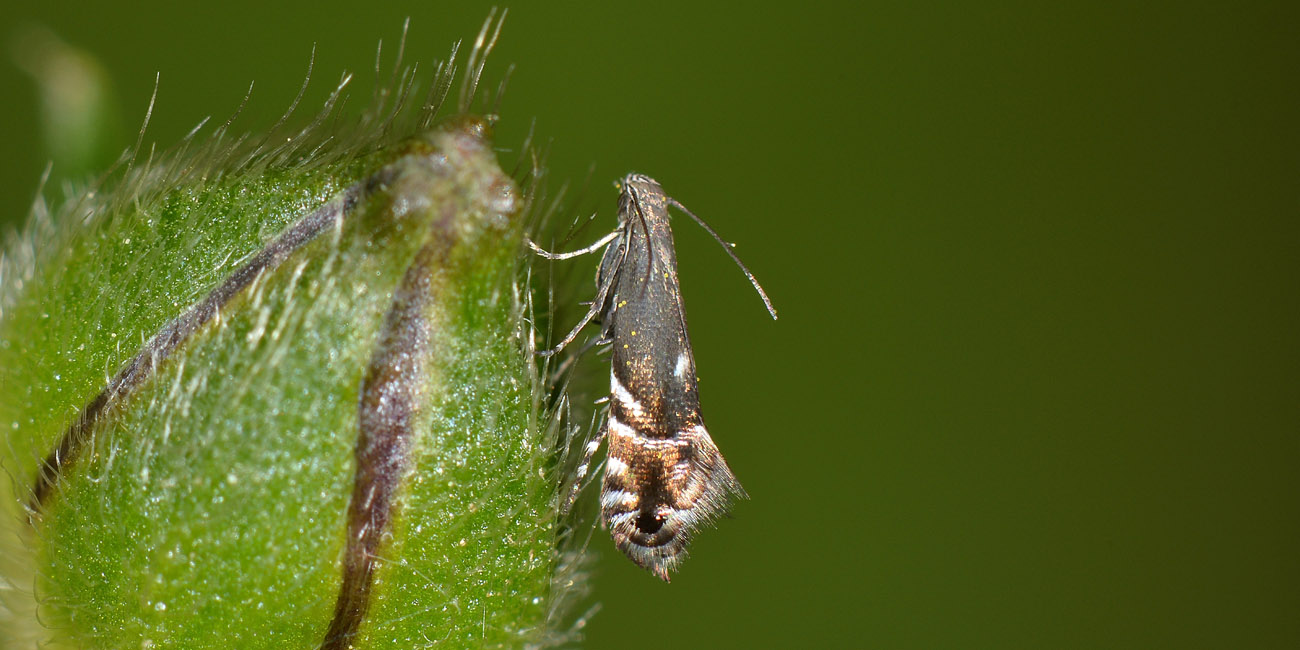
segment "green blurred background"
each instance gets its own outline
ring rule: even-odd
[[[633,169],[650,174],[732,240],[782,311],[772,324],[742,277],[706,235],[683,220],[677,229],[680,263],[710,429],[753,498],[697,541],[679,579],[665,586],[617,555],[603,532],[596,535],[599,613],[587,626],[588,647],[759,648],[1300,647],[1300,146],[1300,11],[1295,3],[1188,3],[1071,7],[1031,3],[754,4],[730,8],[590,2],[512,6],[488,78],[516,65],[501,112],[500,147],[516,147],[533,121],[551,148],[552,181],[591,182],[574,207],[613,223],[614,179]],[[479,3],[316,3],[294,9],[243,2],[23,3],[4,12],[6,50],[40,24],[94,59],[109,83],[99,115],[108,139],[80,163],[54,164],[50,196],[65,176],[103,165],[134,141],[158,72],[162,80],[146,141],[171,146],[205,115],[223,121],[257,82],[240,122],[245,131],[268,128],[295,96],[315,42],[316,72],[299,116],[308,117],[345,69],[358,73],[353,110],[369,96],[376,42],[390,59],[404,16],[412,17],[406,59],[427,64],[476,31],[489,7]],[[4,227],[20,222],[53,146],[42,139],[39,92],[10,54],[0,65]]]

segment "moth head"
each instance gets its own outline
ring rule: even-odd
[[[657,181],[650,177],[645,175],[633,172],[625,176],[622,180],[614,183],[621,193],[640,191],[651,191],[659,194],[663,194],[663,189]]]

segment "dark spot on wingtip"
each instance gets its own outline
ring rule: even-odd
[[[643,533],[648,535],[652,535],[656,533],[662,528],[664,521],[657,516],[654,512],[642,510],[639,514],[636,523],[637,528]]]

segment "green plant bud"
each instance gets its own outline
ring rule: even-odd
[[[7,242],[0,264],[0,460],[7,478],[0,485],[0,638],[17,647],[92,648],[298,648],[537,647],[560,641],[564,607],[575,595],[576,553],[565,552],[557,506],[562,480],[563,426],[535,366],[521,265],[535,178],[512,179],[497,167],[488,121],[464,114],[431,127],[430,102],[398,101],[341,131],[329,109],[303,133],[228,146],[225,126],[194,150],[131,165],[117,178],[49,210],[39,202],[27,229]],[[462,113],[474,97],[484,52],[474,52],[460,103]],[[433,85],[444,93],[451,80],[444,74]],[[403,83],[391,97],[405,98],[412,89]]]

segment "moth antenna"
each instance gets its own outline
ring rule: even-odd
[[[676,199],[667,196],[667,202],[671,205],[689,216],[717,241],[749,280],[760,296],[773,319],[777,320],[777,313],[771,301],[755,277],[732,250],[733,245],[725,241],[703,220],[694,214]]]

